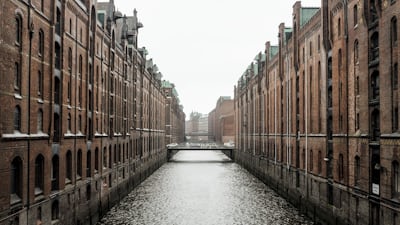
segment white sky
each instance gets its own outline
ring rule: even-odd
[[[233,96],[234,86],[247,67],[252,61],[258,52],[264,51],[265,42],[270,40],[272,44],[277,44],[278,25],[283,21],[288,27],[292,27],[291,18],[295,0],[163,0],[115,0],[117,9],[128,16],[133,15],[133,9],[137,8],[139,20],[145,25],[139,32],[139,47],[145,46],[149,52],[148,59],[152,58],[164,76],[163,78],[175,83],[187,120],[191,111],[195,111],[208,114],[215,107],[217,99],[221,96]],[[322,0],[302,0],[302,6],[312,6],[320,7]]]

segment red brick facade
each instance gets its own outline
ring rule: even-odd
[[[12,0],[1,3],[0,16],[7,19],[0,21],[0,103],[0,137],[0,224],[93,224],[110,208],[166,160],[165,136],[166,118],[165,111],[167,99],[161,85],[161,74],[146,56],[146,49],[137,47],[137,37],[140,26],[135,10],[133,16],[120,18],[113,3],[99,3],[89,0],[75,0],[61,1],[39,0],[25,1]],[[181,107],[171,113],[184,121],[184,115]],[[174,133],[176,139],[183,139],[183,134]]]
[[[398,224],[400,211],[399,198],[400,187],[399,178],[399,149],[400,143],[398,105],[398,25],[397,20],[400,10],[400,4],[397,0],[369,1],[334,1],[321,1],[322,8],[304,8],[299,1],[293,6],[293,21],[291,27],[286,27],[284,23],[279,26],[278,45],[273,47],[267,42],[265,51],[248,68],[235,87],[236,153],[235,157],[237,161],[256,173],[264,180],[318,221],[331,224]]]
[[[233,142],[235,133],[234,112],[234,101],[229,97],[220,97],[217,102],[216,107],[208,115],[208,119],[209,135],[215,142],[220,143]]]

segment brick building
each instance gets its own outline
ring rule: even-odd
[[[211,139],[218,143],[222,143],[233,142],[235,133],[234,112],[234,101],[228,96],[221,96],[218,100],[215,107],[208,115],[208,119],[209,135],[210,139]]]
[[[278,32],[278,45],[273,46],[267,41],[265,51],[259,54],[240,78],[235,88],[236,160],[253,172],[313,218],[328,224],[399,224],[400,204],[399,143],[398,54],[398,28],[397,17],[400,11],[400,2],[395,0],[342,1],[341,0],[321,1],[321,8],[302,7],[300,2],[296,2],[293,7],[293,20],[291,26],[280,24]]]
[[[162,83],[162,87],[166,97],[166,109],[165,114],[166,118],[166,139],[165,144],[175,143],[181,143],[185,141],[185,115],[183,111],[183,106],[179,104],[179,97],[174,84],[168,81],[164,80]]]
[[[9,75],[0,77],[0,117],[0,224],[93,224],[110,208],[166,160],[165,139],[165,110],[167,99],[162,87],[161,75],[151,60],[146,59],[146,49],[137,47],[138,32],[142,25],[138,20],[136,10],[127,17],[116,11],[113,1],[100,3],[90,0],[31,0],[27,1],[12,0],[1,3],[0,16],[5,19],[0,22],[0,73]],[[174,112],[177,118],[182,118],[182,108]]]
[[[189,119],[185,123],[185,134],[188,140],[191,141],[208,141],[209,139],[208,119],[208,115],[197,112],[192,112]]]

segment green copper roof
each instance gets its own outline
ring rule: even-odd
[[[270,46],[270,59],[272,59],[276,54],[277,56],[278,50],[279,52],[279,47],[277,46]]]
[[[287,44],[289,39],[291,38],[293,30],[292,28],[285,28],[284,31],[285,39],[285,43]]]
[[[167,80],[163,80],[162,83],[162,88],[173,88],[172,84],[168,81]]]
[[[319,10],[319,8],[309,7],[311,8],[301,8],[300,15],[300,27],[302,27],[316,14]]]

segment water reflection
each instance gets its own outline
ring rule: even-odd
[[[296,209],[257,179],[235,163],[223,163],[231,160],[222,153],[210,151],[197,152],[181,151],[176,154],[171,162],[166,164],[157,171],[139,186],[117,206],[113,208],[98,224],[119,224],[198,225],[267,224],[313,224],[299,214]]]

